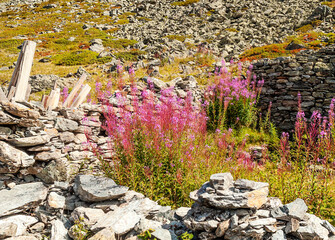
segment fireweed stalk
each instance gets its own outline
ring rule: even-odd
[[[208,119],[208,128],[211,130],[219,129],[223,130],[231,127],[236,129],[244,126],[247,127],[256,121],[256,108],[255,106],[259,95],[264,82],[263,80],[257,81],[255,75],[252,75],[252,64],[247,71],[245,80],[242,76],[242,68],[239,63],[236,77],[225,67],[219,69],[215,72],[214,83],[209,86],[205,94],[205,98],[208,104],[207,109]]]
[[[332,195],[330,191],[329,186],[331,180],[332,172],[335,166],[334,156],[335,152],[334,129],[334,99],[332,100],[328,114],[328,117],[322,117],[318,111],[313,112],[309,120],[307,120],[304,113],[301,108],[301,97],[298,93],[298,111],[295,125],[293,142],[289,143],[289,133],[283,133],[280,142],[280,150],[279,152],[280,160],[277,166],[277,177],[280,184],[278,190],[272,189],[275,191],[279,190],[284,202],[288,202],[293,200],[298,197],[302,197],[309,205],[311,211],[316,214],[326,216],[332,215],[333,209],[328,209],[329,203],[334,201],[334,196],[330,197]]]

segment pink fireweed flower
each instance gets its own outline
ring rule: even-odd
[[[64,87],[62,93],[61,93],[63,97],[63,101],[64,103],[67,98],[69,94],[68,95],[68,90],[70,90],[66,87]]]

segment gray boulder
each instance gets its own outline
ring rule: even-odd
[[[10,190],[0,190],[0,217],[17,213],[30,209],[38,205],[42,201],[46,198],[48,190],[41,182],[37,182],[33,183],[29,183],[25,184],[17,185]]]
[[[103,177],[99,177],[88,175],[78,175],[75,180],[74,190],[77,195],[79,195],[80,199],[84,201],[93,202],[97,202],[107,200],[116,199],[124,195],[128,191],[128,187],[118,185],[111,179]]]
[[[67,119],[59,117],[58,117],[56,121],[55,129],[65,132],[66,131],[74,131],[78,129],[78,127],[79,127],[77,122],[72,120]]]

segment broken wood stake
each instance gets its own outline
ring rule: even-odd
[[[90,86],[86,84],[82,89],[80,93],[79,93],[77,97],[74,101],[71,106],[71,108],[75,108],[77,107],[84,102],[91,89],[91,87]]]
[[[67,98],[63,104],[63,108],[64,107],[66,108],[71,106],[71,104],[72,100],[75,98],[77,92],[78,92],[82,85],[85,80],[86,80],[87,76],[85,73],[80,77],[80,78],[76,84]]]
[[[47,101],[46,106],[45,108],[49,111],[50,111],[56,108],[58,105],[60,98],[60,90],[58,87],[56,90],[52,90],[49,96]]]

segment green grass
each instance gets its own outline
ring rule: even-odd
[[[73,66],[76,65],[84,65],[96,63],[97,59],[98,53],[87,50],[83,50],[85,51],[80,51],[66,52],[57,55],[53,57],[52,56],[52,61],[57,65]]]
[[[135,49],[132,50],[124,52],[121,52],[115,53],[115,56],[119,59],[121,59],[125,61],[137,61],[139,57],[140,56],[146,54],[146,52],[144,51],[142,51]]]
[[[17,47],[21,45],[22,44],[24,40],[12,39],[2,39],[4,40],[0,40],[0,49],[4,49],[9,52],[14,53],[18,53],[20,51]]]

